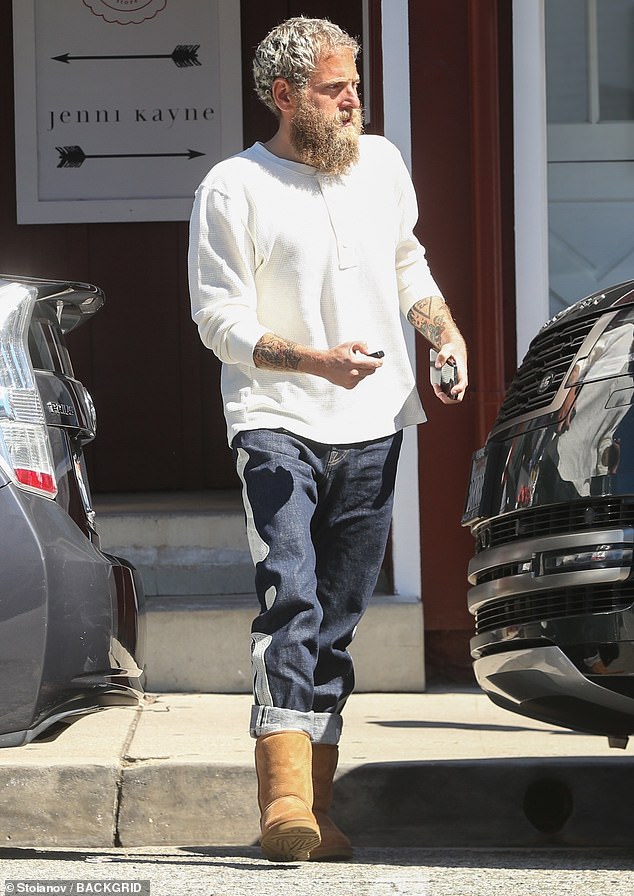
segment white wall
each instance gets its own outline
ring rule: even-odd
[[[531,340],[549,316],[547,152],[547,137],[545,59],[544,0],[513,0],[514,103],[515,211],[516,270],[517,294],[517,356],[519,365]]]
[[[399,149],[411,171],[411,139],[408,0],[382,0],[382,22],[384,113],[384,133]],[[409,427],[405,431],[396,489],[392,531],[392,540],[395,592],[402,598],[421,598],[421,576],[417,428]],[[404,330],[412,364],[415,370],[415,332],[409,324],[404,324]]]

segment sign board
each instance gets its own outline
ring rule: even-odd
[[[195,189],[214,163],[242,149],[240,2],[230,0],[13,0],[17,202],[19,223],[49,223],[180,220],[189,218]]]

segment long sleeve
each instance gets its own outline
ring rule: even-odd
[[[240,197],[231,199],[217,188],[209,188],[203,185],[197,191],[190,225],[189,280],[193,319],[196,323],[203,343],[214,352],[221,361],[230,364],[253,365],[253,349],[267,329],[258,323],[256,290],[254,282],[255,250],[246,221],[246,207]]]
[[[418,206],[415,191],[408,171],[400,155],[395,153],[398,157],[397,164],[399,199],[398,205],[401,217],[400,224],[400,233],[395,262],[399,294],[399,302],[402,313],[406,317],[411,308],[417,301],[430,296],[443,296],[432,274],[427,261],[425,250],[413,232],[418,219]]]

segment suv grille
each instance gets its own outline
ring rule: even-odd
[[[530,508],[518,512],[497,517],[478,529],[476,537],[476,552],[497,547],[527,538],[587,531],[593,529],[627,526],[634,527],[634,503],[632,499],[614,498]]]
[[[574,616],[615,611],[627,609],[634,601],[634,582],[600,584],[593,584],[545,591],[533,594],[524,594],[489,602],[476,612],[476,633],[479,634],[501,628],[526,624],[554,618],[569,618]]]
[[[569,369],[573,360],[596,321],[596,316],[572,322],[567,328],[556,328],[548,330],[534,340],[506,395],[493,428],[495,428],[519,416],[542,409],[551,404]]]

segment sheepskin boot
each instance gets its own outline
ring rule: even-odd
[[[321,838],[321,844],[310,851],[310,861],[323,861],[348,860],[352,858],[352,847],[351,842],[328,815],[333,799],[333,786],[334,776],[338,761],[338,746],[329,744],[313,744],[313,756],[312,772],[314,796],[313,801],[313,811],[319,826]]]
[[[258,783],[258,799],[261,815],[261,848],[267,859],[274,861],[307,861],[311,850],[319,846],[320,840],[319,828],[311,809],[313,798],[311,767],[311,740],[305,732],[284,730],[257,737],[255,749],[255,760]]]

